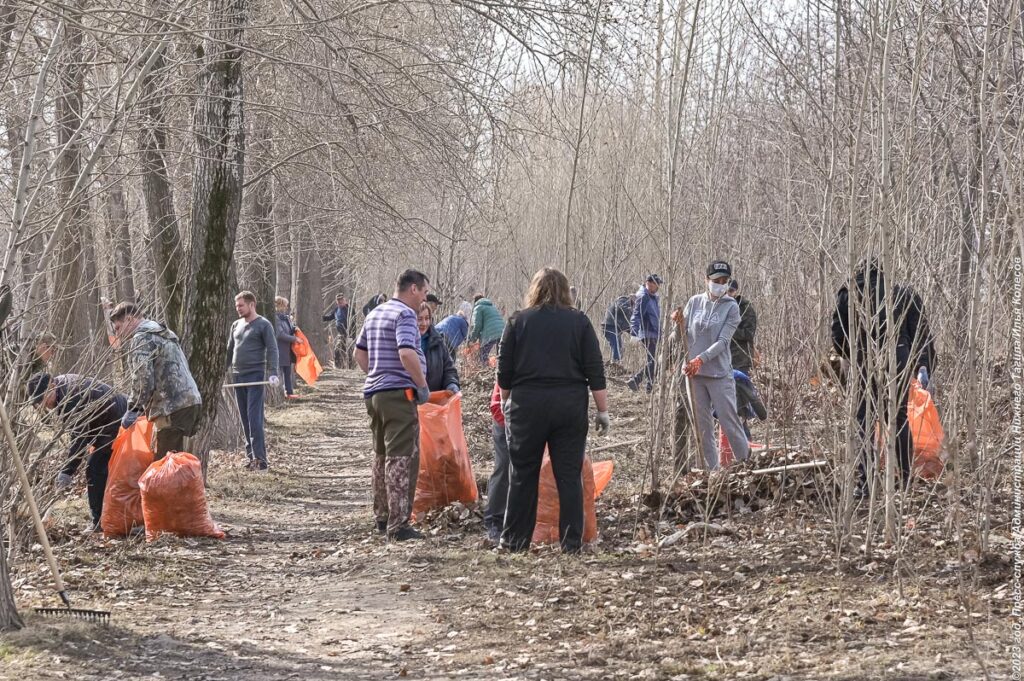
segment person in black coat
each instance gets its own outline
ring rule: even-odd
[[[544,451],[548,450],[559,496],[559,537],[563,552],[574,553],[582,549],[584,522],[582,473],[588,429],[588,391],[592,393],[598,412],[595,423],[599,433],[607,432],[609,426],[606,381],[600,346],[594,329],[586,315],[574,308],[565,275],[553,268],[544,268],[534,275],[525,302],[525,308],[512,316],[505,328],[499,349],[498,382],[507,431],[510,464],[509,490],[501,546],[511,551],[528,550],[536,523],[539,478]]]
[[[424,303],[420,308],[417,319],[419,330],[421,334],[421,348],[426,359],[426,375],[428,388],[432,392],[443,390],[447,390],[454,393],[460,393],[460,382],[457,370],[444,338],[432,324],[432,311],[429,303]]]
[[[872,447],[875,419],[882,417],[888,410],[889,382],[896,380],[898,403],[895,408],[896,450],[904,488],[911,482],[912,436],[908,424],[907,405],[912,378],[916,371],[927,377],[935,363],[935,349],[921,298],[908,286],[894,285],[891,292],[891,306],[887,304],[887,284],[884,274],[874,260],[861,262],[851,282],[839,289],[832,321],[832,343],[836,354],[850,362],[852,375],[846,385],[857,388],[855,394],[858,401],[857,420],[862,446],[859,481],[855,496],[862,497],[868,494],[867,459]],[[896,363],[893,376],[887,363],[894,344]],[[869,376],[869,363],[873,368]]]
[[[48,373],[36,373],[28,379],[27,392],[32,403],[48,412],[55,412],[72,438],[67,460],[57,478],[58,489],[71,486],[73,476],[87,453],[86,474],[88,498],[92,519],[91,531],[98,528],[102,512],[103,500],[112,448],[127,409],[127,397],[99,380],[75,374],[64,374],[51,377]]]

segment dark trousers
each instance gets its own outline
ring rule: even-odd
[[[292,364],[281,364],[279,367],[279,372],[282,378],[286,395],[290,396],[294,394],[294,368]]]
[[[563,552],[578,552],[582,546],[584,519],[582,472],[588,426],[588,394],[585,386],[545,387],[517,386],[512,390],[510,407],[507,414],[509,455],[511,468],[507,506],[501,543],[514,551],[528,550],[536,522],[539,478],[545,446],[549,452],[560,503],[559,536]]]
[[[112,446],[120,428],[119,424],[113,424],[108,428],[100,433],[92,443],[92,452],[87,456],[85,473],[87,484],[87,493],[91,516],[94,522],[98,523],[101,518],[104,494],[108,476],[108,467],[112,452]],[[62,468],[62,472],[72,476],[76,473],[82,461],[82,456],[69,458]]]
[[[156,417],[154,423],[156,430],[156,451],[155,460],[161,460],[168,452],[184,451],[186,438],[196,434],[201,416],[201,405],[192,405],[178,410],[166,416]]]
[[[611,351],[613,361],[617,362],[621,360],[621,353],[622,349],[621,344],[621,336],[619,332],[612,328],[607,327],[603,327],[604,336],[608,343]]]
[[[249,459],[267,463],[264,429],[264,385],[234,388],[236,400],[246,442],[246,452]],[[236,383],[260,382],[264,380],[264,372],[256,372],[234,376]]]
[[[492,349],[496,348],[499,342],[499,339],[495,339],[485,342],[481,341],[480,350],[480,360],[482,364],[486,364]]]
[[[649,392],[653,389],[653,385],[656,369],[656,352],[658,337],[652,338],[645,338],[641,340],[646,351],[646,362],[644,367],[629,381],[639,389],[641,382],[645,383],[646,387]]]
[[[351,357],[349,351],[349,339],[346,332],[338,329],[334,353],[335,364],[336,368],[350,368]]]
[[[492,437],[494,445],[495,461],[494,469],[488,481],[487,490],[488,499],[484,520],[485,526],[488,530],[495,529],[499,534],[503,529],[509,491],[510,465],[508,444],[505,427],[497,422],[492,422]]]
[[[880,418],[888,403],[888,388],[874,381],[870,382],[871,387],[869,392],[867,379],[862,376],[858,382],[861,396],[857,412],[857,421],[862,444],[861,459],[859,463],[859,477],[862,484],[867,484],[867,458],[870,452],[874,460],[874,420]],[[911,433],[908,422],[907,404],[909,397],[910,383],[909,376],[900,387],[897,393],[899,401],[895,415],[896,437],[896,450],[903,486],[909,486],[911,479],[911,470],[913,446]],[[875,413],[870,424],[867,418],[868,414],[869,400],[874,404]],[[900,377],[907,372],[899,370]]]

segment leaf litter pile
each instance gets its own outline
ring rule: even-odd
[[[1009,485],[997,489],[988,546],[968,528],[968,511],[943,484],[918,486],[902,508],[900,540],[865,552],[866,509],[858,509],[844,555],[837,559],[835,532],[828,506],[836,491],[823,471],[813,468],[760,476],[758,469],[813,461],[801,450],[769,449],[725,474],[688,473],[657,498],[641,495],[647,452],[648,399],[612,382],[613,431],[600,445],[644,439],[641,443],[601,450],[594,459],[615,459],[613,482],[597,503],[600,540],[583,557],[566,558],[551,546],[513,556],[485,548],[481,508],[456,503],[421,518],[426,542],[387,545],[372,529],[369,482],[371,454],[358,377],[346,372],[329,374],[300,400],[268,411],[272,471],[264,476],[248,473],[238,452],[214,452],[208,489],[212,516],[229,534],[225,541],[174,538],[113,540],[82,534],[85,502],[73,494],[50,511],[50,528],[75,606],[113,610],[113,624],[105,627],[31,617],[27,629],[0,638],[0,679],[302,679],[375,678],[586,679],[1001,678],[1008,672],[1010,637]],[[482,372],[464,385],[464,424],[478,484],[484,489],[492,466],[489,400],[493,379]],[[29,541],[19,551],[13,579],[20,607],[55,604],[40,549]]]

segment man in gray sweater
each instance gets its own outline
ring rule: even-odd
[[[749,445],[736,408],[736,389],[731,362],[730,342],[740,321],[739,305],[728,294],[728,283],[732,273],[730,265],[723,261],[713,261],[707,269],[707,292],[691,297],[683,311],[687,342],[687,363],[683,372],[691,378],[696,410],[696,417],[702,448],[708,469],[713,470],[719,468],[719,454],[714,429],[714,413],[717,417],[738,462],[749,457]]]
[[[227,352],[231,381],[237,384],[253,383],[258,385],[235,387],[235,395],[246,441],[246,449],[250,470],[266,470],[268,466],[264,430],[264,379],[269,376],[269,383],[276,387],[280,381],[278,376],[279,356],[274,325],[256,312],[257,299],[252,292],[242,291],[235,298],[235,307],[239,317],[232,325],[227,345]]]

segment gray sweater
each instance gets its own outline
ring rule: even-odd
[[[732,377],[730,342],[740,320],[739,306],[733,298],[725,296],[713,301],[707,292],[692,297],[683,309],[687,327],[688,361],[700,356],[704,364],[697,375],[712,378]]]
[[[279,358],[276,334],[274,327],[265,317],[257,316],[250,324],[243,319],[238,319],[232,325],[227,347],[228,362],[235,377],[245,374],[266,371],[266,376],[277,375]]]

